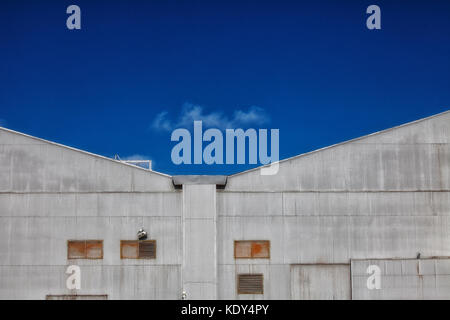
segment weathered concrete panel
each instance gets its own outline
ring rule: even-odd
[[[216,236],[215,227],[215,221],[203,219],[195,220],[190,219],[185,222],[185,259],[184,257],[185,263],[183,271],[184,281],[189,282],[207,282],[216,283],[216,245],[215,240]]]
[[[71,260],[80,265],[108,265],[149,264],[161,265],[170,264],[181,264],[181,220],[177,217],[55,217],[0,217],[0,265],[62,265],[67,263],[67,239],[96,239],[103,240],[104,250],[104,258],[100,260]],[[120,260],[120,240],[137,240],[136,231],[142,227],[148,232],[148,238],[157,240],[157,254],[156,259],[148,260]]]
[[[80,266],[81,272],[81,289],[77,290],[76,294],[107,294],[109,299],[179,299],[180,287],[180,267],[175,265],[158,266],[144,265],[117,265],[111,266],[101,265]],[[44,299],[49,294],[75,294],[74,290],[67,290],[66,285],[67,276],[66,271],[68,265],[38,266],[29,266],[25,265],[15,266],[0,266],[0,299]]]
[[[351,264],[352,276],[352,291],[353,299],[449,299],[450,295],[450,259],[429,259],[391,260],[352,260]],[[367,280],[369,276],[366,269],[371,265],[377,265],[381,270],[381,288],[369,290],[367,287]]]
[[[416,191],[449,190],[448,169],[450,144],[420,144],[415,145],[389,144],[374,144],[348,143],[281,162],[279,172],[272,176],[262,176],[259,170],[255,170],[229,177],[225,190],[230,191],[320,191]]]
[[[15,132],[4,128],[0,128],[0,145],[44,145],[48,143],[43,140]]]
[[[303,216],[346,216],[350,215],[361,216],[425,216],[450,215],[450,192],[271,192],[218,192],[217,194],[217,208],[219,216],[290,216],[294,215]]]
[[[351,290],[350,265],[291,265],[291,298],[295,300],[351,300]]]
[[[186,293],[188,299],[217,299],[217,254],[216,247],[217,239],[216,226],[217,222],[216,209],[216,185],[183,185],[183,212],[182,216],[183,236],[183,254],[182,275],[183,289]]]
[[[271,241],[271,256],[270,263],[304,264],[331,263],[348,263],[350,259],[357,259],[369,257],[379,258],[390,257],[415,257],[418,251],[424,256],[448,256],[450,252],[450,233],[450,216],[330,216],[291,216],[289,217],[219,217],[218,230],[218,255],[219,263],[233,264],[233,241],[258,239]]]
[[[168,192],[158,193],[153,193],[17,193],[6,193],[0,194],[0,216],[48,216],[62,217],[69,216],[76,216],[80,217],[87,216],[154,216],[181,217],[182,197],[181,192]]]
[[[183,185],[183,215],[185,219],[207,219],[216,220],[216,185]]]
[[[283,194],[279,193],[261,192],[262,193],[248,192],[225,192],[217,191],[217,211],[219,216],[275,216],[283,214]]]
[[[286,215],[338,216],[354,215],[355,216],[423,216],[450,215],[450,192],[341,192],[336,193],[330,192],[313,192],[307,193],[293,192],[283,194],[283,214]]]

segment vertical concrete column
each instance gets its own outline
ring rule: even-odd
[[[206,185],[183,185],[183,208],[182,217],[183,239],[182,285],[188,299],[217,299],[217,264],[216,239],[217,235],[216,228],[217,219],[216,206],[216,185]]]

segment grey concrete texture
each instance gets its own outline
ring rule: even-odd
[[[81,282],[81,292],[66,289],[66,266],[52,265],[48,266],[30,265],[21,265],[17,266],[0,266],[0,298],[5,299],[18,299],[22,300],[39,299],[45,299],[47,295],[75,294],[92,295],[101,295],[106,293],[109,299],[116,300],[120,299],[124,300],[131,299],[139,300],[144,299],[168,299],[172,300],[179,299],[180,285],[180,266],[173,265],[169,266],[143,265],[91,265],[82,267]]]
[[[387,259],[375,260],[352,260],[351,264],[352,274],[352,298],[356,300],[372,299],[373,300],[412,299],[416,300],[429,299],[437,300],[438,299],[450,300],[450,259],[411,259],[407,260],[395,259]],[[381,270],[381,285],[380,289],[367,290],[367,267],[370,265],[377,265]]]
[[[182,217],[183,233],[183,248],[182,283],[183,289],[187,294],[187,299],[217,299],[217,256],[216,248],[217,238],[216,228],[217,223],[216,212],[216,185],[183,185],[183,213]]]
[[[350,300],[351,298],[350,265],[292,265],[291,270],[291,297],[295,300]],[[327,288],[327,290],[323,290],[323,288]]]

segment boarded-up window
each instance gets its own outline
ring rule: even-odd
[[[138,241],[130,241],[122,240],[121,243],[121,259],[137,259],[138,257],[138,249],[139,249],[138,245]]]
[[[263,274],[239,274],[238,277],[237,284],[238,294],[263,294],[264,290],[263,289]]]
[[[236,259],[240,259],[263,258],[270,258],[270,241],[266,240],[245,240],[241,241],[234,241],[234,255]]]
[[[103,259],[103,240],[68,240],[67,244],[68,248],[68,259]]]
[[[156,259],[156,240],[146,240],[142,241],[132,240],[121,240],[121,259]]]

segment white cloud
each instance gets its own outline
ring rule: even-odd
[[[234,117],[235,121],[238,121],[243,124],[263,124],[269,122],[269,118],[268,116],[263,109],[255,106],[253,106],[246,112],[242,110],[238,110],[234,112]]]
[[[170,131],[172,125],[170,121],[170,120],[167,119],[168,112],[164,111],[160,113],[156,116],[156,117],[152,123],[152,128],[157,129],[168,131]]]
[[[181,114],[175,120],[171,120],[167,111],[160,112],[155,118],[150,127],[157,130],[169,131],[178,128],[192,127],[194,121],[202,121],[204,127],[212,127],[221,129],[232,128],[234,129],[245,126],[254,125],[258,126],[269,122],[270,119],[264,109],[254,106],[251,107],[246,110],[235,110],[231,118],[227,117],[223,112],[213,112],[207,113],[202,106],[187,103],[182,106]]]

